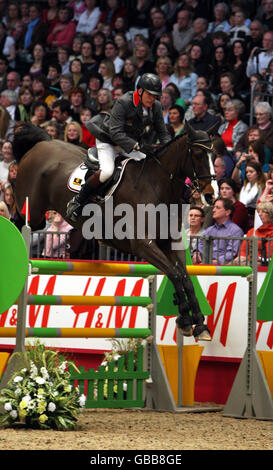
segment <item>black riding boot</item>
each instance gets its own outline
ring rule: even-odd
[[[91,195],[95,193],[95,191],[99,186],[101,184],[99,179],[101,170],[97,170],[94,174],[89,177],[85,183],[81,188],[80,192],[68,203],[66,217],[71,220],[76,221],[81,213],[82,208],[87,200]]]

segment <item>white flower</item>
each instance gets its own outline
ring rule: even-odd
[[[127,384],[125,381],[123,384],[123,391],[127,391]]]
[[[103,361],[101,364],[103,366],[105,366],[109,363],[107,361]]]
[[[14,382],[17,383],[22,381],[23,379],[23,377],[21,376],[17,376],[14,378]]]
[[[40,385],[44,384],[46,382],[45,379],[39,376],[35,378],[35,382],[39,384]]]
[[[16,388],[15,390],[15,394],[18,395],[23,391],[19,388]]]
[[[10,402],[6,402],[8,403],[5,403],[4,408],[6,411],[11,411],[12,410],[12,406]]]
[[[47,369],[45,367],[41,367],[41,370],[40,368],[43,377],[44,379],[48,379],[49,377],[49,375]]]
[[[18,415],[16,410],[12,410],[10,413],[10,416],[14,419],[16,419]]]
[[[121,357],[119,354],[115,354],[113,357],[113,360],[116,361]]]
[[[53,412],[55,411],[56,407],[55,403],[51,402],[49,402],[48,407],[48,411]]]
[[[64,373],[65,369],[66,369],[67,365],[66,361],[65,361],[59,365],[58,369],[60,373]]]
[[[22,399],[22,401],[28,402],[27,403],[31,401],[31,396],[30,395],[25,395]]]
[[[79,398],[79,403],[81,407],[84,407],[85,406],[86,398],[84,394],[82,394]]]

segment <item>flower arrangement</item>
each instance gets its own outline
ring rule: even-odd
[[[73,387],[70,383],[70,375],[67,368],[70,364],[78,371],[77,367],[72,363],[68,363],[65,359],[60,356],[59,352],[48,349],[42,344],[38,342],[28,348],[25,354],[25,366],[13,375],[9,382],[8,387],[1,390],[0,395],[0,403],[3,404],[4,412],[0,417],[0,425],[8,424],[11,425],[18,421],[25,423],[26,427],[45,429],[74,429],[77,423],[77,419],[79,414],[83,408],[86,400],[84,395],[80,395],[78,389]]]
[[[118,359],[122,356],[124,356],[124,365],[126,370],[128,352],[133,351],[136,356],[138,346],[145,345],[146,341],[140,338],[119,339],[114,338],[109,340],[112,344],[112,348],[111,351],[104,353],[104,357],[101,366],[104,366],[106,371],[109,371],[109,362],[114,362],[117,364]],[[104,397],[107,398],[108,396],[108,380],[106,379],[104,383]],[[113,385],[113,391],[115,395],[118,390],[118,383],[115,379]],[[127,390],[127,383],[124,379],[122,386],[124,394]],[[117,365],[113,368],[113,372],[117,372],[118,368]]]

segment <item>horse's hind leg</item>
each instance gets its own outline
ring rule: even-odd
[[[191,279],[187,272],[186,265],[186,261],[185,252],[173,250],[168,253],[168,257],[172,260],[177,269],[179,270],[184,291],[188,300],[192,314],[192,323],[195,327],[193,332],[194,336],[200,340],[205,340],[210,341],[211,339],[210,333],[208,327],[204,323],[205,318],[201,311],[199,303],[197,299]],[[179,309],[180,315],[177,317],[176,322],[179,328],[183,325],[183,314],[181,314]]]
[[[133,252],[138,256],[144,259],[156,267],[161,271],[164,272],[173,284],[175,291],[175,300],[178,306],[179,312],[179,327],[183,336],[192,336],[193,331],[192,326],[192,317],[190,314],[191,306],[186,296],[179,267],[172,263],[162,250],[158,246],[154,240],[132,240],[132,244]]]

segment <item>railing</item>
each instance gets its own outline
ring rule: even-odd
[[[71,245],[71,238],[72,236],[70,232],[51,232],[37,231],[32,234],[32,241],[30,251],[30,258],[44,258],[44,257],[60,259],[69,259],[73,258],[78,259],[106,260],[117,261],[134,262],[145,261],[130,254],[124,253],[100,243],[96,240],[92,240],[88,245],[88,251],[82,256],[74,254]],[[192,253],[202,251],[202,264],[212,264],[214,259],[219,264],[234,264],[233,261],[236,257],[236,264],[241,265],[249,265],[249,239],[245,237],[222,237],[200,236],[191,236],[189,242],[189,248]],[[273,238],[262,238],[261,241],[261,247],[258,261],[260,266],[268,266],[273,250]],[[230,259],[226,254],[231,251],[234,256]],[[245,244],[243,255],[241,248],[243,240]],[[53,248],[53,239],[56,241]]]
[[[273,82],[269,83],[269,82],[265,80],[263,81],[257,81],[252,85],[251,90],[250,111],[249,125],[252,126],[254,123],[254,118],[255,106],[254,101],[256,97],[260,98],[260,101],[265,101],[269,103],[272,108],[273,102],[273,96],[272,92],[273,86]],[[260,85],[263,89],[263,91],[259,90]]]

